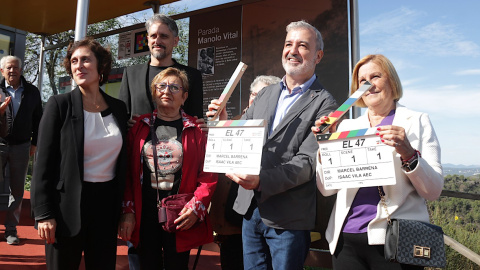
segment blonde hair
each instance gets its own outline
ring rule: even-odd
[[[360,67],[370,62],[372,62],[380,66],[382,71],[388,79],[388,81],[393,92],[393,97],[395,102],[399,101],[403,94],[403,91],[400,79],[397,73],[395,68],[389,59],[383,55],[379,54],[372,54],[364,57],[357,63],[353,71],[352,78],[352,82],[350,91],[350,95],[354,93],[359,87],[358,74]],[[363,100],[359,99],[356,103],[357,106],[363,107],[367,107]]]
[[[183,71],[176,68],[170,67],[166,69],[157,74],[152,81],[151,86],[151,91],[152,97],[155,97],[155,93],[156,89],[155,88],[155,84],[167,77],[172,76],[178,77],[181,80],[183,92],[188,92],[189,87],[187,74]]]

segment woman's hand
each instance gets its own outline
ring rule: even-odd
[[[220,100],[216,99],[215,99],[211,101],[211,102],[208,106],[208,111],[206,112],[206,116],[210,118],[211,117],[213,117],[220,107],[221,103]],[[226,111],[225,108],[220,112],[218,119],[216,120],[227,120],[228,116]]]
[[[179,212],[180,217],[175,220],[173,224],[178,224],[176,228],[178,229],[176,230],[187,230],[191,228],[198,220],[198,218],[191,208],[189,209],[184,207],[180,213]]]
[[[315,127],[314,125],[311,129],[314,134],[314,135],[321,134],[322,134],[321,131],[320,127],[329,119],[329,116],[333,113],[331,113],[327,116],[323,116],[316,120],[315,123]],[[338,121],[337,121],[330,125],[330,126],[328,130],[331,133],[332,133],[336,132]],[[326,130],[322,133],[325,133],[327,130]]]
[[[118,235],[125,241],[129,241],[131,237],[133,230],[135,226],[135,214],[133,213],[126,213],[121,216],[120,222],[118,228]]]
[[[55,233],[57,224],[55,219],[48,219],[46,220],[38,221],[38,234],[40,238],[46,240],[47,244],[51,244],[55,243]]]
[[[196,116],[194,116],[195,120],[195,122],[197,125],[205,134],[206,136],[208,133],[208,126],[204,119],[203,118],[199,118]]]
[[[414,155],[416,151],[411,145],[406,135],[404,128],[398,126],[388,125],[386,126],[382,126],[378,127],[376,135],[380,136],[382,142],[387,145],[394,147],[397,153],[400,154],[402,159],[406,160],[410,158]]]

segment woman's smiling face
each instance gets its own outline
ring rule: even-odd
[[[370,61],[359,68],[358,75],[358,82],[360,86],[364,84],[368,80],[374,87],[362,97],[363,101],[367,106],[369,108],[380,106],[390,106],[394,101],[393,90],[390,85],[389,79],[387,76],[385,71],[383,71],[379,65],[371,61]]]
[[[83,46],[76,49],[73,53],[70,59],[71,67],[71,71],[74,79],[77,85],[81,87],[86,88],[95,84],[99,85],[99,79],[100,79],[98,71],[98,62],[93,52],[87,47]]]

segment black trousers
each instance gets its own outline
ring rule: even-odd
[[[221,266],[222,270],[244,270],[243,261],[243,255],[242,234],[233,234],[231,235],[217,235],[218,242],[220,249],[220,256]]]
[[[137,250],[139,257],[141,270],[146,270],[150,269],[155,270],[161,269],[170,270],[188,270],[188,264],[190,252],[189,251],[178,253],[176,250],[176,244],[175,233],[169,233],[163,230],[162,226],[158,221],[158,213],[156,207],[152,209],[144,205],[142,207],[142,215],[140,231],[140,242]]]
[[[384,245],[369,245],[367,233],[351,234],[353,233],[341,233],[334,256],[332,257],[333,269],[340,270],[382,270],[386,269],[391,270],[422,270],[425,268],[419,266],[405,265],[397,263],[387,262],[384,257]]]
[[[82,256],[82,252],[84,252],[85,268],[88,270],[114,270],[116,265],[117,237],[118,211],[116,201],[116,182],[113,180],[102,183],[94,183],[84,182],[83,185],[81,203],[81,215],[82,221],[80,233],[72,237],[65,237],[57,236],[54,244],[46,244],[46,258],[48,270],[78,270]]]

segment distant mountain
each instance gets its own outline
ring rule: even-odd
[[[457,165],[446,163],[447,164],[442,164],[443,168],[443,174],[444,176],[451,175],[464,175],[465,177],[475,175],[480,175],[480,166],[476,165],[468,165],[470,166],[462,165]]]
[[[446,163],[441,165],[445,168],[454,168],[465,169],[480,168],[480,165],[463,165],[461,164],[457,165],[449,163]]]

